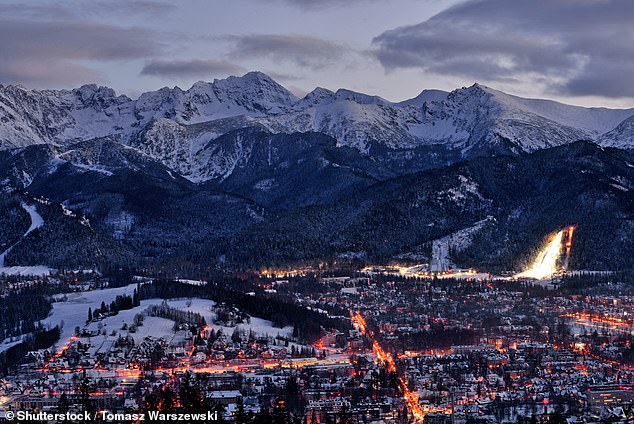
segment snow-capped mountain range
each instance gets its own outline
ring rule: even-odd
[[[318,132],[334,138],[338,147],[355,149],[359,154],[385,164],[391,169],[404,167],[411,172],[476,156],[524,153],[584,140],[593,140],[602,145],[630,150],[634,149],[634,109],[583,108],[545,100],[524,99],[476,84],[449,92],[427,90],[410,100],[395,104],[379,97],[341,89],[335,92],[319,87],[300,99],[264,74],[252,71],[243,76],[197,83],[187,90],[165,88],[143,94],[136,100],[117,95],[111,88],[87,85],[71,90],[32,90],[17,86],[0,87],[0,151],[44,144],[54,146],[60,160],[86,167],[97,166],[89,156],[66,151],[79,142],[105,137],[161,163],[171,170],[194,182],[227,179],[237,167],[247,166],[254,147],[241,136],[230,137],[234,142],[230,147],[222,136],[247,127],[274,134]]]
[[[198,82],[188,90],[166,88],[143,94],[136,100],[116,95],[113,89],[88,85],[72,90],[31,90],[15,86],[0,87],[0,229],[10,224],[14,231],[0,231],[0,246],[15,246],[6,257],[7,264],[76,267],[123,264],[143,267],[173,259],[175,264],[198,263],[242,268],[326,258],[349,257],[383,260],[401,255],[427,256],[434,242],[473,227],[473,247],[457,253],[461,264],[516,268],[552,230],[574,224],[578,253],[574,260],[579,269],[632,269],[634,203],[630,192],[634,185],[634,110],[574,107],[551,101],[519,98],[477,84],[449,92],[426,90],[411,99],[398,103],[344,89],[335,92],[319,88],[300,99],[261,72],[209,82]],[[29,228],[22,202],[36,205],[46,223],[23,239],[16,238]]]

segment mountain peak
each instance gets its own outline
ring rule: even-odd
[[[267,75],[258,71],[249,72],[242,76],[231,76],[225,79],[216,79],[212,84],[216,92],[221,91],[228,96],[235,96],[248,97],[259,102],[265,109],[271,112],[279,111],[297,102],[298,98],[284,87],[279,84]]]
[[[307,107],[314,106],[331,103],[335,97],[335,93],[332,91],[325,88],[320,87],[316,87],[316,88],[304,96],[299,102],[299,107]]]
[[[264,73],[260,71],[250,71],[248,72],[242,76],[242,78],[247,79],[256,79],[261,80],[261,79],[265,80],[274,81],[271,77]]]
[[[442,101],[446,99],[449,93],[445,91],[437,89],[426,89],[416,96],[417,97],[400,102],[399,105],[409,105],[413,106],[420,107],[427,102],[438,102]]]
[[[336,91],[336,96],[337,100],[348,100],[353,101],[360,104],[385,104],[390,103],[382,98],[378,96],[365,94],[342,88],[341,88]]]
[[[316,87],[316,88],[307,94],[304,98],[319,97],[330,96],[335,94],[334,92],[328,89],[321,87]]]
[[[115,90],[109,87],[103,86],[98,86],[94,84],[86,84],[71,91],[80,99],[83,104],[87,104],[104,107],[107,107],[115,103],[121,103],[131,100],[126,96],[117,96]]]
[[[602,145],[626,149],[631,151],[634,150],[634,114],[624,120],[614,129],[602,135],[599,139]]]
[[[275,87],[282,91],[288,91],[273,79],[264,73],[259,71],[251,71],[241,76],[235,76],[233,75],[223,79],[214,79],[212,84],[221,86],[226,85],[243,86],[252,84],[255,85],[267,85]]]

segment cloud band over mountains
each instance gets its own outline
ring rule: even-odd
[[[0,21],[0,79],[3,83],[48,84],[62,84],[84,79],[95,81],[102,80],[99,72],[84,64],[85,61],[107,61],[130,60],[151,56],[161,51],[163,46],[152,31],[140,28],[123,28],[111,25],[96,23],[86,23],[70,21],[55,21],[51,22],[26,20],[5,19]]]
[[[344,86],[402,101],[412,87],[450,89],[479,82],[522,96],[554,98],[566,102],[574,100],[581,104],[629,107],[634,99],[634,24],[634,0],[397,0],[386,2],[375,0],[277,0],[270,2],[243,0],[217,5],[207,2],[151,0],[63,0],[48,2],[11,0],[0,8],[0,84],[23,84],[31,88],[63,88],[93,82],[106,84],[130,94],[155,88],[155,84],[187,84],[257,70],[282,76],[281,81],[295,83],[294,92],[305,92],[317,85],[334,89]],[[415,24],[397,27],[406,22]]]
[[[255,57],[260,58],[267,58],[288,63],[292,63],[302,67],[313,67],[320,68],[341,58],[346,51],[345,47],[331,41],[318,37],[295,34],[250,34],[239,36],[226,36],[227,40],[233,43],[230,55],[238,59],[243,59]]]
[[[627,0],[533,0],[526,2],[503,0],[470,0],[452,7],[419,24],[401,27],[383,32],[373,40],[373,54],[388,71],[403,68],[419,68],[426,72],[472,78],[476,80],[538,82],[561,94],[577,96],[629,97],[634,95],[634,84],[630,83],[634,70],[634,2]]]
[[[141,75],[147,75],[178,78],[201,78],[215,76],[224,76],[222,75],[244,72],[244,68],[240,66],[227,61],[219,60],[165,60],[155,59],[145,64],[141,71]]]

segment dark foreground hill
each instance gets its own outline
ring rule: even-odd
[[[634,160],[629,152],[580,142],[517,156],[482,157],[444,167],[412,174],[399,175],[320,134],[282,134],[272,138],[254,129],[247,137],[239,133],[227,144],[235,147],[235,137],[241,136],[251,152],[250,163],[221,182],[196,184],[171,172],[166,166],[144,154],[107,139],[79,143],[64,156],[47,144],[0,152],[0,180],[16,182],[27,174],[30,179],[27,189],[3,195],[1,218],[14,217],[6,243],[16,238],[29,217],[20,211],[19,202],[45,197],[49,204],[36,203],[45,225],[27,236],[6,257],[7,264],[44,264],[56,267],[127,265],[137,267],[159,263],[195,263],[213,267],[247,268],[306,261],[355,257],[367,261],[384,261],[405,254],[429,258],[432,241],[471,227],[466,241],[450,252],[457,263],[489,270],[519,268],[530,258],[548,234],[566,225],[577,225],[571,262],[574,269],[634,269]]]

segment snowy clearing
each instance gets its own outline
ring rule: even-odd
[[[67,294],[65,301],[63,294],[55,297],[60,301],[53,303],[53,311],[42,323],[47,326],[63,325],[58,345],[65,345],[74,334],[75,327],[86,328],[90,330],[97,330],[99,324],[109,335],[113,330],[122,335],[128,335],[128,330],[120,330],[123,324],[132,325],[135,314],[142,313],[149,305],[160,305],[164,299],[153,299],[143,300],[140,306],[120,312],[116,315],[86,325],[87,316],[89,306],[94,311],[100,307],[102,301],[108,305],[114,300],[116,296],[125,294],[131,296],[137,285],[131,284],[124,287]],[[166,301],[168,305],[175,308],[201,314],[205,319],[208,325],[215,330],[222,329],[224,334],[231,335],[235,328],[212,324],[217,316],[212,310],[216,303],[212,300],[195,298],[186,298]],[[156,337],[173,335],[173,321],[166,319],[146,316],[143,326],[138,327],[137,332],[129,334],[138,342],[148,335]],[[273,327],[272,322],[261,318],[251,317],[250,323],[236,325],[239,329],[247,333],[251,330],[257,334],[273,336],[291,336],[294,328],[290,326],[282,328]]]
[[[18,266],[0,267],[0,275],[6,275],[29,276],[47,276],[55,273],[58,270],[41,265],[36,265],[34,266]]]

